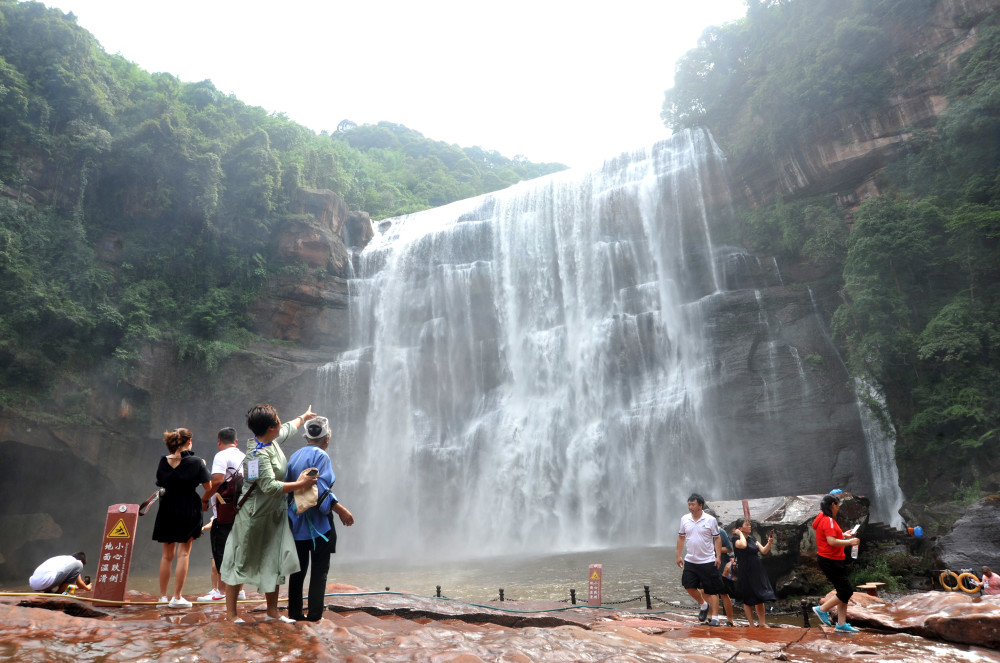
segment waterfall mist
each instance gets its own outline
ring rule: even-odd
[[[713,229],[731,227],[734,221],[723,154],[706,131],[682,133],[643,152],[623,155],[594,172],[566,172],[444,207],[381,222],[376,238],[354,260],[354,277],[350,280],[353,347],[320,370],[319,402],[335,426],[338,493],[366,526],[352,529],[353,547],[370,556],[420,555],[461,556],[672,543],[688,494],[695,490],[714,500],[828,490],[845,482],[863,491],[872,485],[855,401],[846,395],[856,420],[843,424],[842,400],[804,370],[801,358],[830,352],[787,337],[804,325],[772,320],[766,302],[787,298],[812,318],[806,295],[783,288],[776,261],[759,261],[739,249],[713,241]],[[851,430],[839,442],[821,445],[822,431],[802,430],[804,408],[824,408],[830,425]],[[789,472],[789,445],[804,444],[810,467]],[[734,350],[730,338],[750,339]]]

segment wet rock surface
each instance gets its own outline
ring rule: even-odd
[[[104,607],[66,596],[0,596],[0,658],[21,661],[246,661],[253,660],[373,662],[380,661],[436,661],[454,663],[563,661],[670,662],[879,660],[909,662],[936,660],[941,662],[1000,661],[1000,653],[980,646],[946,643],[920,634],[967,634],[969,624],[981,623],[980,634],[1000,624],[1000,603],[934,592],[906,597],[890,604],[868,596],[851,605],[850,619],[866,629],[855,635],[836,634],[831,628],[778,625],[772,628],[712,627],[699,624],[692,615],[662,612],[637,613],[552,603],[512,603],[475,605],[435,598],[363,592],[342,586],[329,586],[325,619],[315,623],[265,622],[262,597],[254,595],[239,607],[247,625],[225,622],[223,605],[199,604],[179,611],[153,603],[156,598],[129,591],[126,607]]]
[[[962,568],[972,568],[974,573],[980,575],[981,566],[986,565],[992,568],[1000,568],[1000,552],[995,544],[1000,538],[1000,495],[991,495],[969,506],[962,517],[955,523],[952,531],[939,539],[937,543],[937,553],[945,567],[956,571]]]
[[[959,592],[928,592],[904,597],[889,603],[883,603],[864,596],[861,605],[851,605],[849,612],[852,622],[873,627],[905,632],[951,642],[973,644],[994,649],[1000,648],[1000,596],[972,596]]]

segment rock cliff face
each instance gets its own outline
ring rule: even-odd
[[[944,568],[948,568],[956,572],[964,568],[970,568],[977,576],[981,576],[981,567],[985,565],[993,569],[1000,567],[1000,555],[996,543],[1000,534],[1000,496],[992,495],[969,506],[965,513],[954,525],[954,529],[938,539],[936,552]]]
[[[998,0],[940,0],[928,22],[911,34],[885,36],[896,42],[898,57],[933,54],[933,62],[920,80],[904,89],[897,90],[887,106],[873,114],[862,114],[848,111],[827,117],[810,135],[804,136],[772,163],[753,165],[734,175],[750,204],[770,201],[777,192],[789,197],[835,193],[850,219],[850,211],[866,199],[879,193],[879,176],[887,163],[891,162],[919,130],[932,130],[947,105],[942,86],[943,77],[953,65],[955,58],[973,46],[977,37],[976,23],[999,6]]]
[[[809,289],[773,283],[770,287],[736,289],[719,294],[715,301],[707,304],[707,334],[711,339],[717,365],[711,399],[715,404],[711,415],[722,438],[732,442],[726,454],[732,476],[742,474],[746,477],[737,490],[742,497],[765,497],[775,492],[796,493],[847,486],[856,491],[868,493],[873,487],[868,471],[869,461],[865,454],[857,400],[848,373],[825,329],[818,304]],[[783,452],[801,459],[792,474],[788,464],[775,458]],[[892,516],[883,509],[880,518]]]
[[[333,192],[326,190],[299,189],[292,203],[291,216],[276,228],[274,235],[274,249],[281,263],[300,268],[278,278],[251,310],[255,331],[264,337],[289,342],[306,348],[343,347],[348,336],[347,295],[348,254],[345,239],[365,243],[372,237],[371,222],[363,212],[353,218],[345,203]]]

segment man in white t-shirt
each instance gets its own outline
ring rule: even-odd
[[[245,453],[239,448],[236,428],[228,427],[220,430],[217,437],[218,452],[213,459],[211,487],[202,498],[203,509],[212,508],[213,516],[210,533],[210,539],[214,563],[213,580],[217,580],[218,588],[214,587],[209,594],[199,597],[198,601],[219,601],[225,598],[225,588],[217,571],[221,568],[226,542],[233,526],[233,520],[220,516],[217,493],[225,481],[235,474],[241,474]],[[241,588],[239,598],[243,601],[246,597]]]
[[[65,593],[70,584],[76,584],[86,590],[91,590],[92,586],[85,582],[81,574],[82,570],[86,563],[86,555],[82,552],[78,552],[73,555],[60,555],[47,560],[37,567],[29,580],[29,584],[33,591],[51,593]]]
[[[692,494],[688,499],[688,513],[682,517],[676,546],[676,564],[683,569],[682,578],[682,585],[700,606],[699,621],[704,622],[710,617],[709,625],[718,627],[718,595],[724,593],[725,589],[720,571],[721,561],[721,542],[719,529],[716,519],[703,511],[705,503],[703,497],[698,494]],[[682,556],[682,552],[686,547],[686,555]]]

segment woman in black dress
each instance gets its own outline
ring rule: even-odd
[[[164,489],[156,516],[152,538],[162,543],[163,547],[159,570],[159,581],[161,593],[161,602],[168,602],[169,607],[191,607],[191,603],[182,597],[181,593],[188,569],[190,550],[194,539],[201,535],[202,521],[202,509],[201,498],[195,490],[200,483],[206,492],[211,486],[211,475],[204,460],[193,455],[191,432],[184,427],[164,433],[164,441],[170,454],[161,458],[156,475],[156,484]],[[166,594],[172,565],[176,555],[177,560],[175,572],[175,594],[168,599]]]
[[[738,573],[737,585],[742,598],[744,611],[750,626],[754,627],[753,610],[757,612],[757,626],[761,627],[765,626],[765,601],[776,601],[774,592],[759,555],[770,553],[774,535],[772,530],[765,545],[761,547],[751,533],[751,521],[745,518],[733,532],[734,553],[737,561]]]

